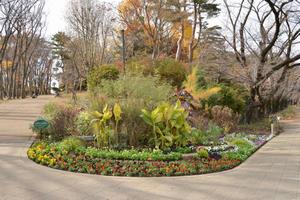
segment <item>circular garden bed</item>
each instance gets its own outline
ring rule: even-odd
[[[171,152],[167,153],[157,150],[121,150],[123,151],[98,149],[94,147],[87,147],[78,139],[72,138],[68,138],[60,142],[53,142],[43,141],[35,142],[29,149],[27,153],[29,158],[35,162],[52,168],[82,173],[96,174],[112,176],[127,176],[148,177],[171,176],[194,175],[221,171],[234,168],[249,157],[258,147],[249,143],[247,140],[237,139],[233,142],[237,148],[222,152],[217,154],[221,156],[215,157],[217,148],[203,148],[199,150],[194,154],[186,154],[178,152]]]

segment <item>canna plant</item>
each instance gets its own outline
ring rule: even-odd
[[[122,113],[121,108],[119,104],[115,104],[113,110],[113,112],[106,104],[104,107],[102,113],[95,110],[92,114],[93,118],[91,122],[92,125],[94,130],[98,147],[110,147],[114,142],[114,140],[118,138],[118,133],[117,135],[118,129],[118,124],[121,119],[121,115]],[[113,120],[115,120],[115,125],[113,128]]]
[[[113,109],[113,113],[115,122],[115,128],[116,140],[117,144],[119,142],[119,138],[118,129],[119,122],[121,119],[122,111],[120,105],[117,103],[116,102]]]
[[[186,120],[188,113],[181,106],[179,100],[174,106],[168,103],[163,103],[161,104],[151,112],[146,110],[142,110],[142,114],[141,116],[145,122],[152,127],[153,138],[151,139],[154,143],[156,149],[166,149],[172,147],[181,147],[186,145],[188,140],[189,135],[191,131],[191,127],[189,125]]]

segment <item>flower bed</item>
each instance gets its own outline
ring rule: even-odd
[[[66,146],[61,143],[55,143],[39,142],[32,145],[32,146],[28,151],[28,157],[32,160],[40,164],[54,168],[74,172],[115,176],[140,176],[144,177],[157,176],[170,176],[191,175],[215,172],[230,169],[238,165],[253,152],[249,145],[246,145],[247,151],[246,151],[241,148],[236,152],[231,152],[228,156],[227,154],[222,158],[218,160],[210,158],[205,159],[197,157],[193,157],[186,160],[182,160],[182,154],[172,152],[168,154],[164,154],[159,151],[156,152],[131,150],[119,151],[121,152],[115,151],[102,150],[94,148],[87,148],[83,146],[72,148]]]

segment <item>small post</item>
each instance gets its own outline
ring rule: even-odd
[[[126,62],[126,58],[125,43],[125,30],[123,29],[121,30],[122,44],[122,58],[123,66],[124,74],[126,74],[126,70],[125,66]]]
[[[271,134],[273,137],[274,133],[274,123],[272,123],[271,126]]]

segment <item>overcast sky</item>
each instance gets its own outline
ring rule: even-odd
[[[67,7],[68,4],[70,0],[46,0],[45,11],[45,12],[47,16],[47,29],[45,35],[47,38],[51,38],[51,36],[60,31],[66,31],[66,23],[65,18]],[[101,0],[104,2],[109,2],[117,5],[122,0]],[[215,19],[210,21],[213,25],[217,24],[221,25],[219,23],[219,19]],[[236,0],[231,0],[234,1]]]
[[[70,0],[46,0],[45,11],[45,12],[47,16],[47,24],[46,37],[48,38],[59,31],[65,31],[66,27],[65,17],[67,8],[67,5]],[[118,3],[122,0],[103,0],[103,2]]]

